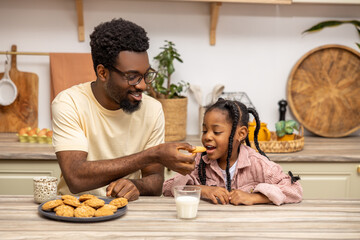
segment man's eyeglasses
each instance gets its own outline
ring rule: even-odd
[[[137,72],[123,72],[116,68],[112,66],[107,67],[121,75],[127,80],[129,85],[136,85],[140,83],[143,78],[146,84],[150,84],[156,77],[157,75],[157,71],[156,71],[150,67],[143,76],[142,74],[141,74]]]

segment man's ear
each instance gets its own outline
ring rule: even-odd
[[[97,74],[97,76],[100,81],[105,82],[107,79],[109,75],[109,73],[108,69],[105,68],[104,65],[100,64],[99,65],[98,64],[96,68]]]
[[[242,142],[245,140],[248,134],[248,130],[246,126],[242,126],[237,128],[235,136],[236,140],[237,141],[241,143]]]

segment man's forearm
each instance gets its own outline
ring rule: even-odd
[[[109,160],[89,161],[86,160],[87,153],[83,152],[58,152],[57,155],[62,172],[71,192],[76,193],[98,188],[106,185],[115,180],[123,177],[129,174],[144,168],[155,161],[151,156],[151,150],[149,149],[142,152],[116,159]]]

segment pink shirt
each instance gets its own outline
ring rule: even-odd
[[[261,155],[251,148],[242,144],[240,150],[234,176],[231,182],[231,189],[239,189],[248,193],[255,192],[259,192],[268,197],[274,204],[279,205],[286,203],[292,203],[301,202],[303,190],[299,182],[291,183],[291,177],[283,172],[281,166]],[[201,185],[198,173],[198,167],[201,155],[200,152],[196,157],[196,169],[190,174],[184,176],[178,173],[172,178],[164,182],[163,187],[163,192],[164,196],[173,196],[171,189],[175,186],[182,185]],[[206,154],[203,159],[206,164],[206,186],[217,186],[226,188],[226,184],[222,173],[217,161],[208,161]]]

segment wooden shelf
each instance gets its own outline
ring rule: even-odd
[[[219,0],[160,0],[154,0],[152,1],[173,2],[204,2],[210,4],[210,45],[215,45],[216,41],[216,30],[219,17],[220,8],[222,5],[222,3],[239,3],[262,4],[281,4],[304,3],[309,3],[338,4],[360,4],[360,0]],[[76,9],[78,21],[78,38],[81,43],[85,40],[84,28],[83,5],[83,0],[75,0],[76,5]],[[137,0],[140,1],[145,1],[143,0]]]
[[[246,3],[269,4],[291,4],[291,0],[224,0],[220,1],[216,0],[160,0],[166,2],[206,2],[210,4],[210,45],[215,45],[216,39],[216,31],[219,15],[220,7],[223,2],[230,3]],[[78,21],[78,36],[79,42],[83,42],[85,39],[84,28],[83,5],[83,0],[75,0],[76,9]]]
[[[267,4],[291,4],[292,1],[290,0],[219,0],[221,1],[217,0],[162,0],[160,1],[175,2],[205,2],[212,3],[216,2],[229,3],[250,3]]]

